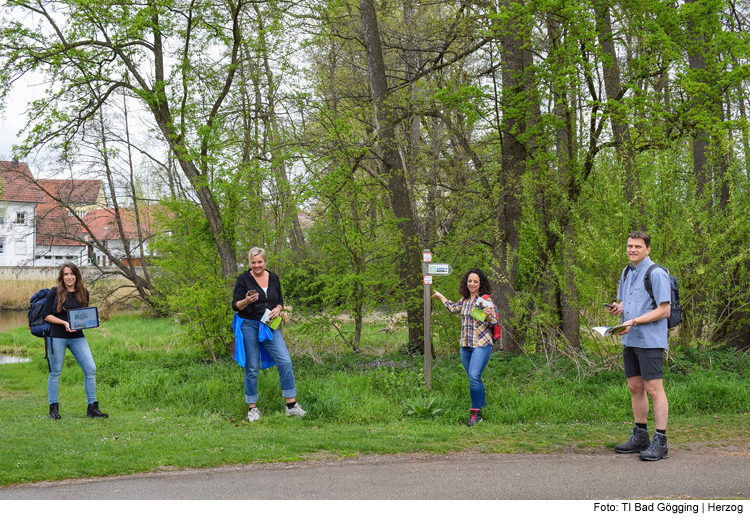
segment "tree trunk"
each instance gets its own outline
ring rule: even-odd
[[[388,85],[376,14],[373,0],[360,0],[361,16],[368,68],[368,75],[371,88],[375,121],[383,173],[388,188],[391,207],[400,229],[402,237],[402,246],[399,253],[399,270],[401,281],[405,289],[405,297],[409,330],[409,343],[424,352],[423,333],[424,333],[421,290],[421,254],[418,242],[416,226],[395,133],[396,117],[388,106]]]
[[[636,162],[636,154],[630,143],[631,138],[628,124],[611,103],[621,100],[624,95],[621,82],[619,64],[615,49],[610,12],[610,0],[597,0],[595,6],[597,31],[604,56],[603,63],[604,85],[608,103],[610,107],[610,121],[614,139],[617,143],[616,150],[618,158],[624,169],[626,179],[625,190],[626,198],[631,207],[636,208],[638,212],[633,228],[645,229],[645,207],[642,197]]]
[[[225,231],[218,206],[208,185],[207,172],[200,170],[190,157],[189,152],[184,143],[185,139],[174,127],[174,121],[169,106],[165,86],[164,48],[160,31],[155,29],[153,35],[153,48],[155,80],[154,96],[150,102],[151,110],[157,124],[185,175],[193,186],[209,225],[222,266],[222,276],[227,279],[237,275],[237,265],[232,233]],[[207,129],[211,128],[213,118],[218,111],[231,86],[235,70],[231,69],[225,82],[225,88],[214,103],[212,111],[206,123]],[[236,62],[236,53],[239,47],[238,11],[233,13],[234,23],[234,41],[232,53],[232,62]],[[152,20],[155,28],[160,28],[159,16],[155,13]],[[205,143],[200,150],[203,155],[201,163],[206,164]]]
[[[502,168],[500,174],[500,197],[496,205],[494,246],[493,251],[493,276],[496,286],[493,290],[497,293],[494,297],[500,313],[505,334],[503,341],[505,350],[512,353],[521,352],[522,338],[517,333],[513,321],[511,301],[514,296],[518,264],[518,252],[520,245],[520,238],[522,175],[525,169],[526,157],[526,149],[517,137],[526,131],[526,108],[512,108],[513,105],[528,104],[529,98],[522,95],[527,90],[524,76],[525,68],[522,30],[521,21],[511,19],[508,30],[501,38],[502,58],[503,67],[502,71],[503,107],[506,111],[502,126]],[[508,7],[512,0],[504,0],[503,4]]]

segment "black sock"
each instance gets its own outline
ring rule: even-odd
[[[296,400],[295,402],[288,403],[286,404],[288,409],[292,409],[296,404]]]
[[[661,434],[666,435],[666,429],[656,429],[656,432]]]
[[[647,431],[647,424],[645,423],[635,423],[636,427],[643,429]]]

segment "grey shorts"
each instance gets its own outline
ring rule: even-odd
[[[663,367],[664,349],[658,348],[623,347],[623,351],[624,369],[626,377],[641,376],[643,380],[659,379],[663,379]]]

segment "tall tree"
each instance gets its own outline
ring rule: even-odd
[[[502,91],[502,106],[505,112],[502,127],[502,168],[499,180],[500,193],[494,220],[495,230],[493,258],[493,269],[498,291],[496,303],[502,315],[506,334],[504,345],[508,352],[520,352],[523,339],[515,330],[512,301],[515,295],[519,253],[522,212],[521,204],[522,176],[526,170],[527,152],[523,141],[529,117],[529,102],[533,100],[528,93],[530,87],[527,76],[527,69],[530,65],[530,52],[524,45],[528,38],[530,29],[523,14],[523,1],[504,0],[501,4],[508,18],[507,26],[501,29]]]
[[[421,300],[420,294],[421,278],[421,254],[414,216],[403,168],[403,162],[399,153],[395,130],[400,118],[389,99],[389,89],[382,49],[377,17],[373,0],[360,0],[362,32],[366,52],[368,76],[370,83],[378,144],[378,152],[382,165],[382,172],[388,188],[391,207],[402,234],[402,247],[397,250],[399,254],[399,271],[405,292],[409,330],[409,342],[424,351],[423,331],[424,333],[423,319],[420,312]]]
[[[30,2],[13,0],[6,3],[0,36],[1,87],[4,95],[10,85],[31,71],[44,75],[50,86],[48,96],[35,102],[29,118],[29,134],[23,146],[22,154],[52,142],[64,151],[72,147],[77,131],[97,116],[98,109],[116,94],[124,90],[141,102],[193,189],[209,224],[224,276],[231,278],[237,271],[233,228],[223,221],[221,209],[211,185],[211,159],[218,154],[222,111],[235,79],[242,36],[241,29],[245,0],[229,0],[219,5],[209,1],[124,1],[114,2],[95,0],[83,3],[71,0]],[[223,51],[217,58],[216,50]]]

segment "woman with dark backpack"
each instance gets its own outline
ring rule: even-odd
[[[485,391],[481,376],[484,369],[488,363],[493,344],[493,327],[498,321],[491,295],[492,288],[485,274],[478,268],[470,268],[464,275],[459,286],[459,292],[462,298],[457,302],[448,301],[445,296],[434,289],[433,297],[439,298],[449,313],[461,313],[461,331],[460,346],[461,360],[468,377],[471,402],[470,415],[466,425],[473,426],[482,421],[482,408],[486,406]]]
[[[48,380],[49,416],[53,419],[60,419],[58,400],[59,385],[66,349],[70,350],[84,373],[84,388],[88,402],[87,417],[96,418],[107,418],[109,414],[101,413],[96,396],[96,366],[91,351],[82,331],[71,329],[68,319],[68,310],[87,307],[89,303],[89,292],[84,288],[81,272],[75,264],[67,262],[60,269],[57,287],[51,288],[47,295],[43,312],[44,320],[51,324],[48,337],[50,374]]]

